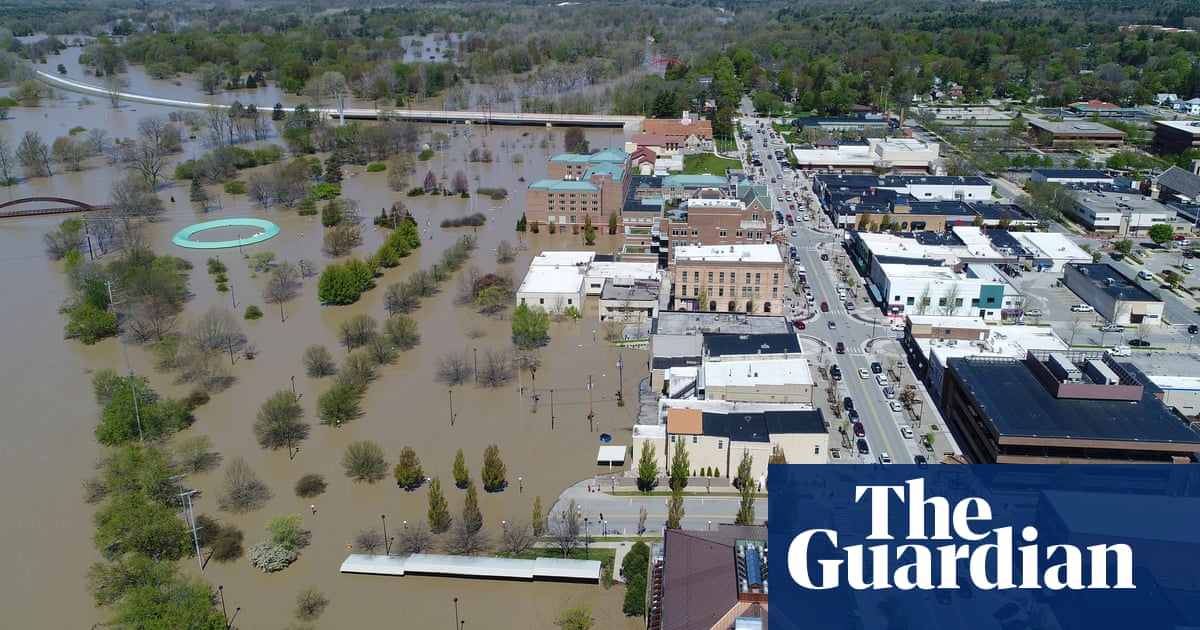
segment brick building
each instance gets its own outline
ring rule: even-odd
[[[549,178],[529,183],[526,193],[526,219],[531,224],[535,222],[543,226],[552,222],[560,227],[572,225],[583,225],[589,216],[593,226],[607,225],[609,214],[620,213],[629,182],[629,154],[616,149],[607,149],[594,154],[562,154],[550,158],[547,169]]]
[[[720,312],[758,312],[769,314],[783,312],[783,290],[788,281],[786,266],[778,247],[773,244],[752,244],[748,245],[724,245],[682,246],[675,248],[675,265],[673,273],[672,299],[676,310],[702,310]],[[701,309],[701,299],[708,301]]]

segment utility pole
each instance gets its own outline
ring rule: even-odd
[[[550,389],[551,411],[551,429],[554,430],[555,421],[554,410],[554,406],[553,389]]]
[[[178,496],[180,499],[181,507],[184,511],[184,517],[191,531],[200,569],[203,573],[205,567],[198,537],[198,528],[195,519],[193,506],[191,498],[198,491],[194,489],[190,490],[185,490],[182,484],[182,478],[187,475],[180,474],[172,478],[179,484],[180,492]]]
[[[142,424],[140,418],[140,412],[133,371],[131,369],[129,376],[135,412],[135,416],[139,432],[139,441],[144,443],[144,438]]]
[[[589,418],[589,432],[594,432],[594,420],[593,399],[592,390],[593,386],[592,381],[592,375],[589,373],[588,380],[589,408],[588,420]]]

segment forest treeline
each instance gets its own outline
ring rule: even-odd
[[[941,85],[961,84],[966,101],[1003,97],[1054,106],[1092,97],[1124,104],[1148,103],[1156,93],[1175,93],[1184,99],[1200,96],[1200,34],[1120,29],[1131,23],[1200,28],[1200,6],[1184,1],[1056,0],[979,3],[937,1],[893,3],[847,0],[832,3],[690,2],[655,3],[600,2],[561,7],[529,2],[415,3],[382,9],[276,3],[190,10],[152,3],[89,5],[17,5],[0,12],[0,37],[9,53],[37,58],[53,57],[55,47],[22,42],[9,36],[48,31],[70,44],[68,32],[103,36],[89,44],[85,60],[97,74],[119,73],[128,64],[141,65],[154,77],[187,77],[204,91],[248,89],[266,80],[318,100],[341,91],[382,104],[402,105],[440,95],[444,107],[677,115],[683,110],[710,110],[721,134],[740,94],[754,92],[765,109],[785,102],[800,111],[842,115],[854,104],[904,103]]]

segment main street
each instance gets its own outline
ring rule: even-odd
[[[761,153],[763,174],[762,181],[767,187],[775,208],[795,217],[795,225],[783,227],[789,243],[797,248],[799,257],[797,263],[805,268],[808,287],[812,290],[813,300],[808,304],[801,293],[795,298],[802,306],[798,313],[805,319],[806,327],[800,334],[817,342],[821,348],[819,355],[812,358],[813,367],[839,365],[844,378],[836,383],[836,399],[839,403],[847,396],[851,397],[864,428],[871,452],[860,460],[873,463],[883,451],[896,463],[909,463],[918,451],[914,440],[904,438],[900,432],[902,417],[891,409],[870,368],[872,361],[881,361],[886,374],[891,362],[873,354],[879,350],[873,339],[881,344],[895,335],[888,328],[889,322],[864,295],[865,289],[850,290],[838,277],[837,269],[840,262],[850,275],[856,272],[848,265],[836,231],[821,232],[820,225],[829,225],[828,219],[810,210],[807,200],[811,185],[800,171],[784,171],[772,155],[776,149],[788,150],[788,146],[781,136],[774,142],[770,141],[771,119],[756,119],[748,102],[743,101],[743,129],[753,133],[750,150]],[[876,320],[873,325],[851,316],[837,292],[839,286],[846,288],[848,298],[863,309],[862,316]],[[820,382],[819,374],[815,374],[818,404],[829,381]],[[850,435],[849,455],[856,456],[858,452],[852,429],[846,428]],[[845,345],[846,354],[838,355],[834,350],[838,341]],[[794,202],[780,201],[790,189]],[[859,369],[868,369],[869,377],[865,379],[859,377]],[[836,431],[840,424],[836,418],[828,418]],[[829,312],[821,312],[821,302],[828,302]],[[786,203],[796,203],[796,210],[789,210]],[[747,172],[755,172],[755,167],[746,164]],[[892,383],[898,393],[901,389],[900,383]],[[767,147],[761,147],[764,136],[768,139]],[[760,121],[764,122],[764,131],[757,129]],[[811,220],[803,221],[803,214],[810,214]],[[820,259],[826,253],[828,260]]]

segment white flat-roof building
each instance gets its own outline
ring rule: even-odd
[[[887,302],[889,315],[912,314],[922,315],[937,314],[948,316],[977,316],[987,321],[997,321],[1018,309],[1023,295],[989,264],[969,265],[961,272],[952,267],[894,263],[881,263],[873,268],[872,280],[882,292]]]
[[[703,366],[699,388],[706,400],[725,400],[735,402],[802,403],[812,404],[814,381],[808,360],[801,358],[780,358],[782,354],[766,359],[743,359],[731,361],[726,356],[719,362],[708,362]]]
[[[938,143],[927,143],[913,138],[871,138],[868,142],[839,144],[832,148],[793,149],[792,153],[799,167],[805,169],[841,169],[859,171],[870,171],[877,169],[904,171],[930,171],[933,164],[939,159],[940,147]]]
[[[539,265],[530,267],[517,292],[518,303],[539,307],[549,313],[561,313],[571,306],[581,310],[584,298],[584,288],[587,267],[573,265],[551,266]]]
[[[595,253],[591,251],[552,250],[550,251],[543,251],[533,258],[530,264],[531,267],[537,267],[586,266],[591,265],[595,258]]]
[[[593,261],[589,264],[586,276],[586,295],[600,295],[607,280],[612,280],[620,284],[629,284],[636,281],[652,281],[656,283],[661,283],[661,276],[656,263]]]

